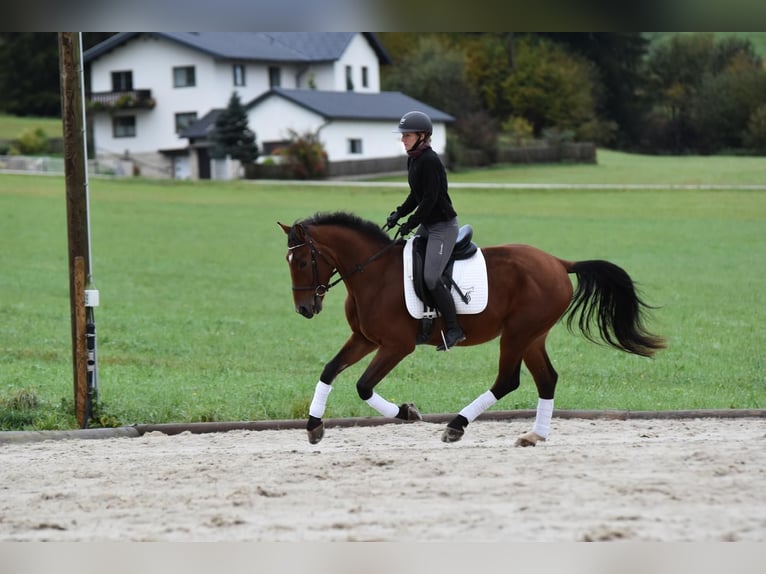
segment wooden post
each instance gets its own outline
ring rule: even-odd
[[[75,375],[74,386],[74,408],[79,428],[84,428],[87,423],[88,399],[87,368],[86,323],[85,290],[85,266],[83,257],[77,256],[74,263],[74,299],[73,303],[75,307],[74,334],[74,356],[75,366],[74,371]]]
[[[86,401],[80,397],[87,397],[87,354],[85,334],[85,317],[84,294],[86,278],[90,273],[90,246],[89,242],[86,165],[84,139],[83,97],[80,77],[81,69],[81,53],[79,32],[60,32],[58,36],[61,89],[61,106],[63,126],[64,157],[70,286],[70,299],[75,406],[75,414],[81,427],[85,425]],[[77,265],[81,266],[82,285],[78,285]],[[82,317],[81,327],[78,321],[81,313]]]

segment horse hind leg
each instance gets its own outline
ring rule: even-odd
[[[514,446],[529,447],[545,441],[549,435],[553,409],[554,396],[558,375],[553,367],[545,348],[545,340],[546,334],[529,347],[523,357],[524,362],[532,375],[538,390],[538,400],[535,419],[532,430],[519,436]]]
[[[500,344],[501,349],[498,375],[492,388],[478,397],[471,403],[462,409],[458,415],[449,422],[442,435],[442,441],[449,443],[460,441],[468,424],[506,395],[519,387],[520,381],[521,356],[514,349],[518,347],[512,344],[511,338],[503,333]]]

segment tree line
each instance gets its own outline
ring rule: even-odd
[[[671,154],[702,153],[766,153],[766,67],[749,39],[732,36],[719,38],[711,33],[676,34],[654,43],[643,33],[442,33],[424,34],[388,33],[380,34],[395,63],[383,72],[383,89],[399,90],[456,116],[453,145],[483,151],[491,163],[501,135],[518,139],[548,137],[594,142],[601,146],[628,151]]]
[[[711,33],[677,34],[653,43],[642,33],[408,33],[379,33],[379,37],[392,59],[392,65],[381,69],[382,89],[400,91],[451,114],[456,118],[447,147],[481,152],[487,164],[493,162],[500,142],[522,143],[539,138],[593,142],[601,146],[628,151],[675,154],[698,153],[766,153],[766,67],[749,39],[732,36],[720,38]],[[0,111],[15,115],[60,117],[57,38],[55,33],[0,33]],[[83,33],[83,46],[85,50],[109,37],[110,33]]]

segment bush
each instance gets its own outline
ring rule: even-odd
[[[760,154],[766,154],[766,104],[761,104],[751,115],[749,119],[746,131],[744,135],[744,142],[747,147]]]
[[[28,128],[22,132],[18,138],[10,148],[9,153],[13,155],[37,155],[44,154],[48,148],[48,139],[45,131],[41,128],[34,129]]]
[[[451,171],[459,171],[464,165],[464,149],[457,135],[448,130],[446,139],[445,154],[445,161],[447,169]]]
[[[534,141],[534,129],[531,123],[526,118],[515,116],[513,116],[505,121],[502,126],[504,132],[505,132],[512,138],[514,146],[521,147]]]
[[[498,129],[497,122],[485,111],[466,113],[455,124],[455,128],[465,152],[476,156],[477,163],[472,165],[490,165],[496,162],[498,154]]]
[[[299,134],[291,130],[289,144],[285,147],[280,149],[279,153],[284,159],[294,179],[323,179],[328,173],[328,156],[317,134],[310,132]]]
[[[591,142],[603,147],[612,147],[616,144],[619,127],[616,122],[607,120],[596,120],[594,119],[579,126],[576,131],[576,140],[583,142]]]

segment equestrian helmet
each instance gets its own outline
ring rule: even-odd
[[[403,116],[394,132],[403,133],[419,133],[424,132],[430,136],[433,131],[432,121],[428,115],[419,111],[410,111]]]

